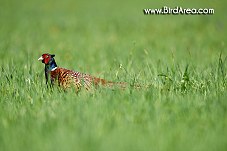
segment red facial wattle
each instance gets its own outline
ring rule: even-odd
[[[41,63],[48,64],[51,59],[51,55],[49,54],[43,54],[38,60],[43,62]]]

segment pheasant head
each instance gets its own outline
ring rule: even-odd
[[[43,54],[38,60],[45,64],[45,73],[46,83],[48,83],[50,76],[49,77],[50,71],[54,71],[57,67],[57,65],[54,58],[56,56],[53,54],[45,53],[47,54]]]
[[[42,63],[46,64],[46,65],[50,63],[53,59],[55,56],[54,54],[50,54],[46,53],[47,54],[42,54],[42,55],[38,60],[38,61],[42,61]]]
[[[46,68],[50,71],[56,68],[57,66],[57,65],[54,59],[55,55],[54,54],[50,54],[46,53],[47,54],[43,54],[38,60],[43,62],[41,63],[44,63]]]

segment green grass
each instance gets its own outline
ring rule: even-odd
[[[53,0],[25,1],[8,0],[0,0],[0,119],[0,151],[17,151],[71,150],[82,151],[86,150],[115,151],[147,151],[151,150],[158,151],[170,150],[183,151],[225,151],[227,147],[227,51],[226,47],[227,41],[226,34],[227,21],[226,12],[226,2],[222,0],[216,2],[208,0],[184,2],[179,0],[154,2],[148,0],[144,1],[109,1],[99,0],[95,2],[66,0],[59,2]],[[135,82],[152,86],[146,89],[136,90],[129,87],[125,90],[98,88],[94,93],[83,91],[77,95],[71,90],[63,92],[56,87],[52,90],[46,88],[43,71],[45,66],[36,60],[45,52],[54,53],[58,66],[87,73],[114,81],[125,81],[129,83]],[[215,14],[206,16],[168,15],[163,16],[143,15],[143,8],[159,8],[163,6],[199,7],[215,8]]]

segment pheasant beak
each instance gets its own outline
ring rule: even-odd
[[[41,56],[42,57],[38,58],[38,61],[42,61],[44,58]]]

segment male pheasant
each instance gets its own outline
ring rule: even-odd
[[[61,87],[63,87],[63,89],[66,89],[72,86],[73,86],[76,88],[76,92],[77,92],[83,87],[88,90],[95,86],[101,85],[105,86],[112,87],[115,85],[117,85],[122,88],[125,88],[126,84],[127,83],[121,82],[114,82],[108,81],[104,79],[99,78],[86,74],[71,70],[66,69],[64,68],[58,67],[56,63],[54,58],[55,56],[54,54],[50,54],[46,53],[47,54],[43,54],[38,60],[45,64],[45,72],[46,84],[50,83],[48,82],[50,81],[52,85],[55,83],[56,83]]]

